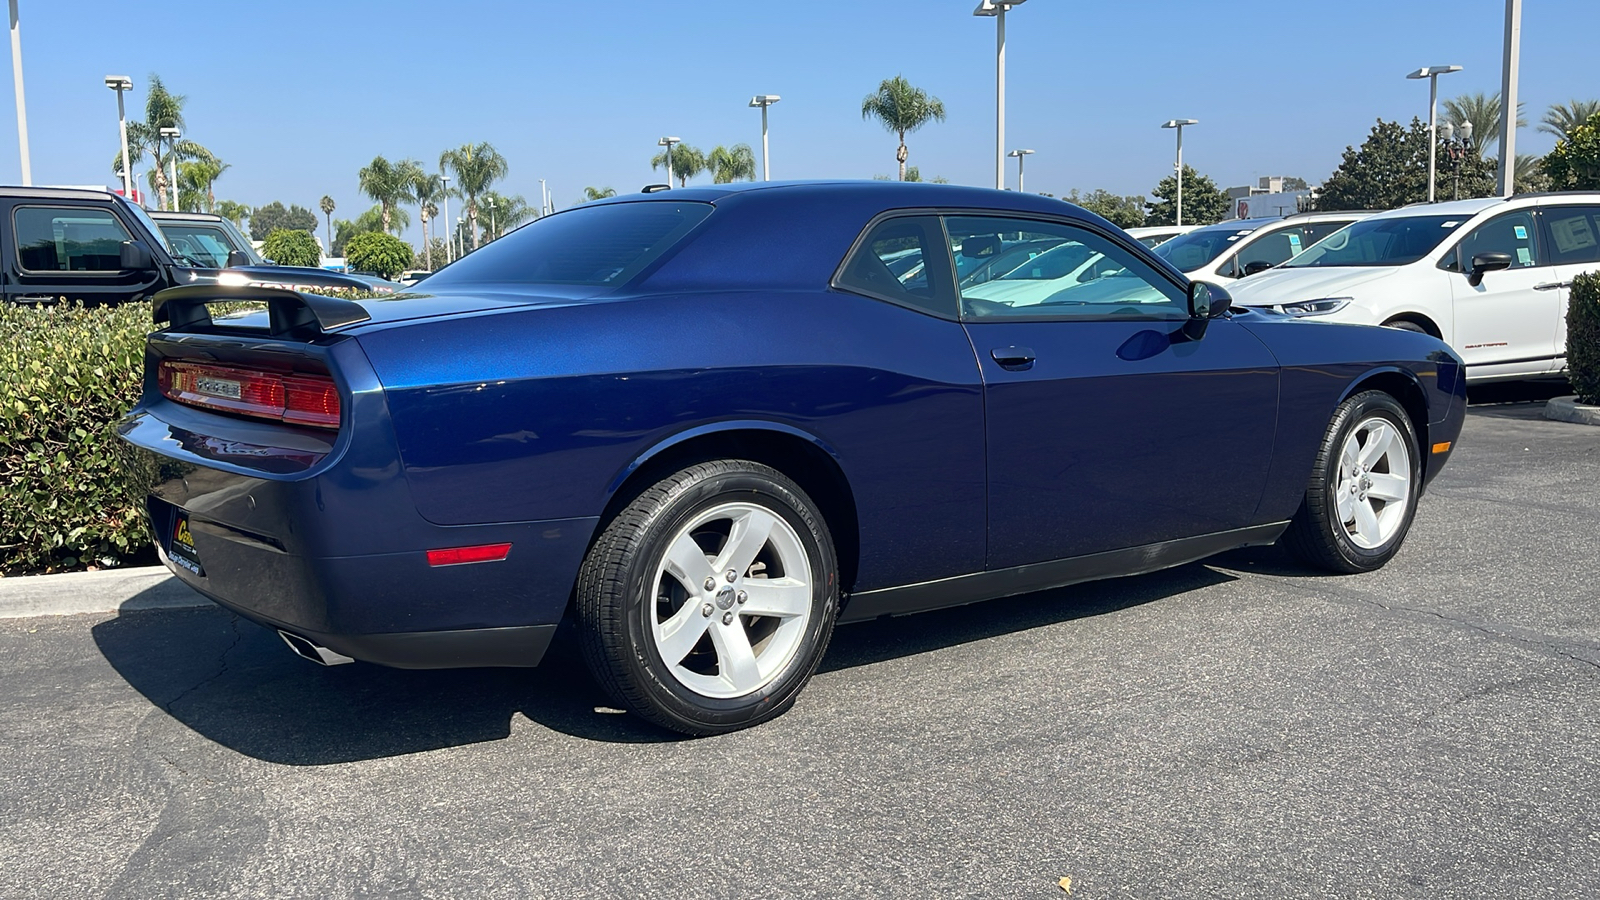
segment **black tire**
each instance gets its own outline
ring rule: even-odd
[[[1423,334],[1431,334],[1424,326],[1412,321],[1400,319],[1396,319],[1388,322],[1384,323],[1384,327],[1388,327],[1400,330]]]
[[[1309,565],[1335,572],[1350,574],[1376,570],[1386,564],[1399,550],[1414,518],[1421,485],[1421,450],[1415,429],[1404,409],[1391,395],[1380,391],[1367,391],[1347,399],[1334,412],[1317,455],[1304,499],[1282,539],[1285,546],[1296,557]],[[1362,423],[1376,417],[1383,419],[1396,428],[1405,442],[1410,467],[1406,505],[1398,529],[1382,543],[1369,549],[1353,541],[1336,506],[1339,486],[1339,455],[1348,436]]]
[[[793,481],[768,466],[746,460],[719,460],[689,466],[645,489],[608,523],[583,562],[576,590],[575,604],[584,658],[592,674],[615,703],[664,728],[695,736],[725,733],[760,723],[786,712],[815,671],[827,648],[839,608],[838,564],[830,534],[818,508]],[[791,658],[758,690],[736,697],[707,696],[682,683],[662,657],[652,630],[665,599],[655,578],[669,544],[698,516],[729,502],[753,505],[787,522],[807,556],[811,589],[810,610]],[[692,598],[681,605],[703,602]]]

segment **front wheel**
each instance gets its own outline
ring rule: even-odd
[[[1371,390],[1348,399],[1337,408],[1324,437],[1303,502],[1284,537],[1289,551],[1306,563],[1336,572],[1355,573],[1380,569],[1398,551],[1411,525],[1421,484],[1418,439],[1408,416],[1391,395]]]
[[[794,482],[770,467],[744,460],[721,460],[688,467],[646,489],[610,522],[584,561],[575,597],[587,664],[614,702],[661,726],[692,735],[708,735],[749,727],[788,710],[818,665],[830,639],[839,604],[838,566],[828,529],[815,505]]]

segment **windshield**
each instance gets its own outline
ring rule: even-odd
[[[267,262],[254,248],[250,239],[243,234],[235,223],[223,217],[219,223],[221,228],[233,238],[227,242],[235,249],[242,250],[250,259],[252,265],[263,265]]]
[[[537,283],[604,286],[622,285],[656,259],[713,211],[711,204],[652,200],[578,207],[538,219],[472,253],[429,278],[429,288],[463,284]],[[907,259],[908,268],[921,259]]]
[[[1161,257],[1181,271],[1190,272],[1205,266],[1235,246],[1260,226],[1226,224],[1199,229],[1173,237],[1153,247],[1152,252]]]
[[[160,249],[164,250],[170,255],[172,251],[164,233],[154,220],[150,217],[144,208],[138,204],[123,199],[120,205],[138,220],[148,233],[162,244]]]
[[[1405,265],[1416,261],[1429,253],[1471,215],[1441,215],[1369,219],[1355,222],[1321,240],[1293,259],[1283,264],[1283,268],[1316,267],[1368,267]]]
[[[173,253],[191,259],[205,267],[214,268],[227,268],[229,252],[234,249],[229,235],[218,225],[206,223],[194,223],[168,220],[160,223],[162,233]]]

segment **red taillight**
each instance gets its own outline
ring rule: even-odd
[[[484,545],[432,550],[427,551],[428,565],[436,567],[495,561],[501,561],[507,558],[511,546],[510,542]]]
[[[337,429],[340,417],[340,395],[330,376],[303,373],[289,374],[239,367],[163,360],[158,368],[158,382],[163,395],[179,403],[256,417],[279,420],[287,423]]]

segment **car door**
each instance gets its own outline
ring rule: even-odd
[[[15,202],[7,216],[11,240],[5,250],[6,300],[23,304],[80,302],[90,306],[125,302],[148,293],[161,276],[157,270],[122,270],[120,263],[121,245],[132,238],[127,226],[109,205],[44,200]]]
[[[1454,345],[1474,377],[1536,375],[1552,370],[1558,353],[1555,338],[1561,316],[1559,276],[1545,253],[1531,208],[1503,212],[1468,230],[1444,256],[1439,267],[1449,273],[1454,311]],[[1504,253],[1512,259],[1509,269],[1484,272],[1476,285],[1470,271],[1473,257],[1486,253]]]
[[[1251,526],[1264,485],[1276,426],[1278,371],[1276,360],[1256,337],[1227,319],[1216,319],[1201,341],[1177,338],[1187,314],[1185,287],[1109,234],[1063,221],[953,215],[943,218],[952,244],[983,235],[1016,234],[1074,242],[1121,265],[1089,283],[1037,280],[1032,291],[997,301],[963,293],[962,316],[983,373],[986,414],[989,549],[988,569],[995,570]]]
[[[1575,205],[1546,206],[1539,211],[1542,232],[1551,261],[1555,264],[1553,281],[1536,284],[1535,289],[1549,291],[1557,295],[1558,312],[1554,342],[1555,351],[1561,356],[1551,368],[1555,371],[1564,370],[1567,332],[1566,315],[1570,302],[1570,292],[1573,279],[1582,274],[1600,272],[1600,204],[1583,206]]]

